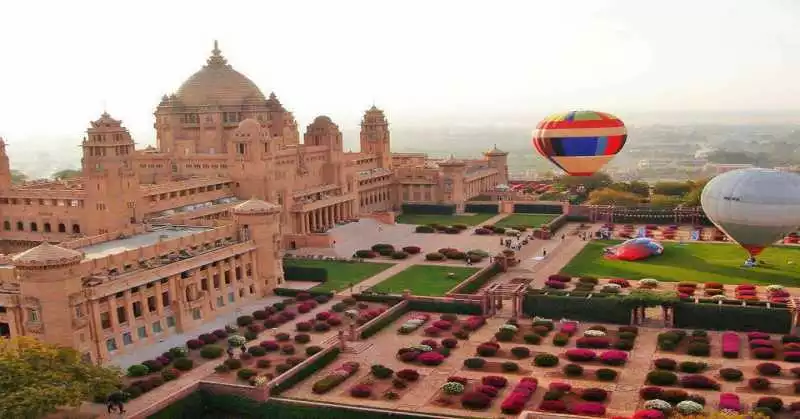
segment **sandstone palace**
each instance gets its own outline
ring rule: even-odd
[[[87,360],[103,363],[174,334],[190,331],[220,314],[267,296],[282,280],[282,251],[287,248],[328,245],[327,229],[368,214],[392,213],[403,203],[454,203],[461,209],[466,200],[507,182],[507,153],[495,149],[487,152],[482,160],[430,160],[423,154],[391,154],[389,125],[384,112],[374,106],[365,112],[361,124],[359,152],[344,152],[340,128],[327,116],[319,116],[307,127],[301,141],[298,124],[273,93],[267,96],[249,79],[232,68],[215,45],[206,65],[184,82],[174,94],[164,95],[154,114],[157,146],[138,150],[123,123],[105,113],[91,123],[81,144],[83,152],[81,177],[60,181],[34,181],[13,185],[4,141],[0,144],[0,336],[28,335],[79,349]]]

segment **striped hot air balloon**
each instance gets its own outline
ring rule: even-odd
[[[533,144],[538,152],[564,171],[573,176],[589,176],[598,171],[612,159],[624,146],[627,138],[627,130],[623,122],[611,114],[593,111],[573,111],[549,116],[539,123],[533,135]]]

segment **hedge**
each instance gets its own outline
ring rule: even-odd
[[[362,331],[360,337],[363,339],[369,338],[383,329],[404,315],[408,312],[408,306],[406,306],[406,309],[398,309],[393,313],[370,325]]]
[[[601,323],[630,324],[631,316],[631,308],[615,297],[598,298],[594,295],[590,298],[584,297],[558,296],[533,294],[528,293],[523,300],[523,311],[526,315],[557,319],[566,318],[573,320],[589,321]]]
[[[551,232],[551,233],[555,233],[556,231],[562,227],[567,223],[568,219],[567,215],[563,214],[561,216],[557,217],[549,223],[547,224],[548,228]]]
[[[332,298],[335,293],[328,291],[314,291],[313,288],[305,290],[301,289],[293,289],[289,288],[275,287],[273,293],[278,296],[290,297],[294,297],[298,294],[303,293],[307,293],[313,296],[324,295]]]
[[[300,369],[292,376],[282,383],[274,387],[270,391],[270,395],[275,396],[279,395],[283,392],[290,389],[295,385],[318,371],[323,369],[337,358],[340,353],[341,349],[337,346],[332,348],[329,352],[323,355],[304,367]]]
[[[563,207],[560,205],[534,204],[514,204],[513,213],[536,214],[563,214]]]
[[[368,417],[372,419],[414,419],[423,418],[411,412],[391,411],[379,411],[367,412],[355,410],[345,405],[327,404],[319,407],[300,403],[285,399],[269,399],[265,402],[261,403],[245,397],[231,394],[216,394],[202,389],[177,401],[153,415],[147,419],[192,419],[236,417],[246,419],[314,419],[322,417],[329,419],[350,419],[362,417]],[[440,417],[455,418],[458,416],[436,414]]]
[[[468,315],[479,315],[483,314],[480,305],[456,301],[449,302],[428,300],[423,300],[409,299],[409,310],[414,311],[420,311],[442,313],[448,313]]]
[[[402,204],[401,211],[404,214],[420,214],[443,215],[451,215],[455,213],[457,207],[453,204]]]
[[[465,212],[470,213],[480,213],[499,214],[499,205],[495,203],[496,204],[479,204],[467,203],[465,206]]]
[[[361,293],[359,294],[353,294],[352,297],[357,301],[385,303],[391,305],[396,304],[403,300],[403,297],[398,295],[377,294]]]
[[[698,303],[681,301],[675,304],[674,311],[674,321],[675,327],[684,328],[713,330],[750,331],[759,331],[767,333],[789,333],[791,329],[792,315],[788,309],[758,307],[735,305],[720,305],[716,303]]]
[[[283,269],[284,271],[284,279],[290,281],[300,281],[323,282],[327,281],[328,277],[327,269],[319,267],[297,266],[288,266],[284,263]]]
[[[474,279],[469,279],[469,282],[462,283],[459,287],[454,290],[453,293],[460,294],[474,294],[493,278],[502,271],[501,265],[494,263],[485,271],[478,275],[476,275]]]

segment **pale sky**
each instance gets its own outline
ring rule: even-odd
[[[171,93],[204,64],[215,38],[233,67],[251,78],[267,94],[274,90],[286,107],[294,112],[303,129],[316,114],[327,114],[343,127],[352,128],[372,102],[386,110],[393,124],[410,124],[420,118],[446,116],[468,119],[483,113],[532,115],[531,124],[549,112],[581,108],[598,109],[618,114],[635,111],[728,110],[797,110],[800,96],[800,0],[552,0],[492,1],[408,0],[162,1],[6,0],[0,3],[0,132],[10,142],[55,136],[79,138],[89,122],[106,109],[144,142],[152,140],[152,114],[163,93]]]

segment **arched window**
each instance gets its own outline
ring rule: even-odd
[[[59,223],[58,226],[58,232],[61,233],[65,233],[66,231],[66,227],[64,223]]]
[[[72,233],[75,234],[79,234],[81,233],[80,226],[77,224],[73,224],[72,227]]]
[[[11,225],[10,221],[4,221],[3,225],[3,229],[6,231],[10,231],[11,229]]]
[[[31,222],[30,225],[30,231],[35,232],[39,231],[38,230],[38,224],[35,222]]]
[[[43,231],[47,233],[51,232],[52,231],[51,226],[52,225],[48,222],[45,222],[43,225]]]
[[[17,223],[17,230],[20,231],[24,231],[24,223],[20,221],[18,222]]]

